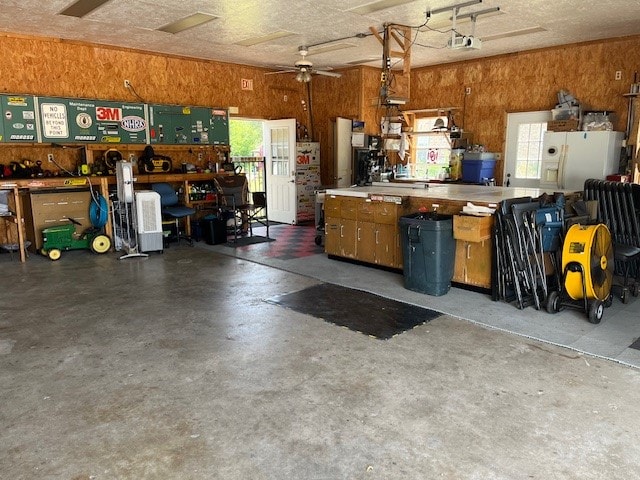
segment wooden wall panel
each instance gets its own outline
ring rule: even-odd
[[[378,97],[380,68],[358,67],[344,71],[340,79],[316,76],[312,80],[312,110],[304,109],[302,101],[309,103],[305,85],[295,81],[293,74],[265,75],[267,70],[255,67],[179,57],[44,38],[2,35],[0,39],[0,92],[13,93],[205,106],[238,107],[240,116],[271,119],[293,117],[310,130],[313,112],[313,139],[322,142],[323,184],[334,178],[330,134],[331,120],[338,116],[365,120],[367,133],[377,133],[379,119],[384,113],[369,101]],[[639,36],[551,48],[430,67],[411,69],[410,100],[404,109],[436,108],[454,106],[463,108],[454,118],[457,124],[474,134],[474,139],[492,151],[503,152],[506,112],[549,109],[555,106],[557,90],[566,89],[582,102],[585,108],[613,110],[617,113],[616,129],[625,130],[628,101],[621,94],[626,93],[640,62]],[[16,151],[2,147],[0,163],[15,159],[17,155],[33,160],[46,158],[46,151],[21,147]],[[253,91],[241,90],[241,79],[253,79]],[[63,160],[75,165],[75,159],[66,152],[54,153]],[[122,85],[125,78],[130,80],[140,99]],[[616,69],[623,72],[623,81],[613,80]],[[471,87],[471,95],[465,95],[464,87]]]
[[[445,106],[459,106],[464,108],[455,118],[457,124],[473,134],[474,142],[482,144],[492,151],[504,152],[506,117],[507,112],[544,110],[553,108],[557,102],[557,92],[562,89],[567,90],[581,102],[584,110],[611,110],[617,113],[616,130],[625,131],[628,101],[622,95],[628,92],[633,79],[633,75],[640,64],[640,37],[636,36],[557,47],[431,67],[411,69],[411,100],[406,109],[438,108]],[[614,81],[614,75],[617,70],[621,70],[624,78],[620,81]],[[498,164],[497,171],[498,181],[502,176],[502,165]],[[471,95],[464,95],[465,87],[471,87]]]
[[[360,119],[360,90],[362,82],[360,69],[341,71],[343,77],[337,78],[315,75],[310,83],[312,91],[312,104],[314,123],[314,140],[321,142],[321,172],[323,185],[333,185],[335,174],[334,170],[333,137],[332,130],[336,117],[340,117],[352,119]]]

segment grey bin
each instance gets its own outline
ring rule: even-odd
[[[449,291],[453,275],[455,258],[455,241],[453,235],[453,217],[449,215],[442,215],[434,213],[417,213],[401,217],[399,223],[402,244],[404,284],[406,289],[435,296],[440,296],[445,294]]]

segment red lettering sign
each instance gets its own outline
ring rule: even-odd
[[[310,156],[305,154],[301,155],[298,155],[297,158],[297,164],[300,165],[306,165],[310,164]]]
[[[96,119],[99,121],[120,121],[122,118],[122,111],[120,108],[106,107],[96,107]]]

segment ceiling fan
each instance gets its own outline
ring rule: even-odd
[[[294,67],[282,66],[279,67],[287,69],[274,72],[265,73],[268,75],[272,74],[291,73],[297,72],[295,77],[297,81],[304,83],[311,81],[311,75],[314,74],[338,78],[342,76],[340,73],[324,70],[314,69],[312,62],[306,59],[308,52],[308,48],[305,46],[301,46],[297,49],[302,58],[294,63]]]

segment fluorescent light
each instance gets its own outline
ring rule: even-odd
[[[351,48],[357,45],[353,43],[335,43],[333,44],[328,44],[324,45],[312,46],[308,47],[308,52],[307,56],[310,56],[328,52],[347,48]]]
[[[360,59],[360,60],[351,61],[346,63],[346,64],[350,65],[354,65],[365,64],[377,61],[381,62],[382,60],[382,56],[371,56],[369,57]]]
[[[416,0],[379,0],[374,2],[357,7],[352,8],[346,10],[357,14],[365,15],[400,5],[411,3]]]
[[[235,43],[238,45],[250,46],[271,41],[277,39],[289,36],[294,34],[293,32],[285,31],[278,31],[262,36],[249,38]]]
[[[59,13],[61,15],[76,17],[81,18],[111,0],[77,0]]]
[[[519,30],[512,31],[499,34],[491,35],[482,37],[482,41],[485,42],[500,39],[513,37],[523,35],[538,33],[548,31],[542,27],[537,26],[535,27],[527,28]]]
[[[173,34],[175,34],[183,31],[203,24],[218,18],[218,17],[213,15],[199,12],[193,14],[159,28],[157,30]]]

